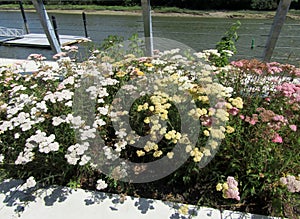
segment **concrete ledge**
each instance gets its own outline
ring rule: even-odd
[[[92,191],[87,191],[80,189],[75,190],[65,187],[54,187],[47,189],[39,189],[35,191],[19,191],[18,188],[22,185],[22,181],[18,180],[8,180],[0,183],[0,219],[14,219],[18,218],[25,219],[82,219],[84,218],[91,219],[179,219],[195,218],[196,219],[269,219],[275,219],[275,217],[270,217],[243,213],[239,212],[227,211],[220,212],[219,210],[205,207],[197,207],[192,205],[188,205],[189,211],[193,216],[179,214],[178,209],[184,204],[169,202],[165,202],[158,200],[129,197],[131,196],[122,197],[118,195]]]

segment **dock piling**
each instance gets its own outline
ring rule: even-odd
[[[60,46],[60,41],[59,37],[57,24],[55,16],[51,16],[53,28],[54,28],[55,35],[57,40]]]
[[[29,30],[27,22],[27,20],[24,9],[23,5],[22,0],[20,0],[19,3],[20,8],[24,24],[24,27],[27,35],[28,34],[30,33]]]
[[[56,37],[51,23],[49,18],[42,0],[32,0],[32,2],[38,14],[42,25],[45,33],[47,37],[52,50],[56,53],[60,53],[61,51],[61,49],[58,41]]]
[[[153,56],[153,39],[152,28],[152,24],[151,9],[150,0],[143,0],[141,1],[143,14],[144,30],[145,41],[146,53],[147,56]]]
[[[88,38],[87,25],[86,16],[85,12],[82,12],[83,23],[84,25],[85,37]]]
[[[273,52],[280,34],[282,27],[284,23],[292,0],[280,0],[274,20],[270,32],[265,48],[263,56],[263,61],[270,62]]]

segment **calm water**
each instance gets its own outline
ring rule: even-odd
[[[154,37],[171,39],[179,42],[197,51],[214,48],[216,44],[222,37],[231,24],[237,21],[236,19],[212,18],[197,18],[175,17],[153,17],[153,33]],[[141,16],[105,15],[87,15],[88,33],[90,38],[98,45],[109,35],[119,35],[127,39],[134,33],[138,33],[142,38],[143,34],[143,25]],[[236,45],[238,50],[237,58],[261,58],[273,19],[262,19],[257,20],[251,19],[240,19],[241,27],[238,31],[239,39]],[[299,21],[287,20],[282,32],[273,56],[273,61],[284,61],[299,65],[300,61],[299,50],[300,52],[300,28]],[[60,34],[64,34],[84,36],[84,32],[83,23],[81,15],[67,14],[57,14],[49,13],[49,16],[54,15],[57,21]],[[50,50],[46,50],[15,47],[0,46],[0,57],[19,58],[25,58],[32,53],[41,53],[45,55],[49,58],[53,55]],[[23,23],[21,13],[17,12],[6,12],[0,11],[0,26],[15,28],[23,28]],[[27,13],[28,24],[31,33],[42,33],[43,31],[37,16],[35,13]],[[164,44],[165,40],[155,43],[154,47]],[[254,48],[250,49],[253,42]],[[165,44],[170,44],[167,40]]]

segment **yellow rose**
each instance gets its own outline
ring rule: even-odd
[[[191,145],[187,145],[185,151],[187,152],[185,153],[190,153],[192,150],[192,146]]]
[[[167,155],[168,158],[171,159],[173,158],[174,154],[174,152],[168,152]]]
[[[143,76],[144,74],[145,73],[141,71],[137,71],[137,75],[139,76]]]
[[[203,133],[205,136],[209,136],[210,134],[208,130],[204,130]]]
[[[234,128],[230,126],[226,126],[226,132],[229,134],[233,133],[235,130]]]
[[[144,103],[143,105],[143,109],[146,110],[148,109],[149,104],[148,103]]]
[[[161,119],[163,120],[167,120],[168,118],[168,114],[167,113],[164,113],[160,114]]]
[[[218,142],[217,142],[213,140],[212,139],[209,143],[209,144],[212,149],[216,149],[218,145]]]
[[[144,123],[149,124],[150,123],[150,119],[151,118],[147,117],[144,119]]]
[[[218,191],[221,191],[223,188],[222,183],[218,183],[216,187],[217,192]]]
[[[143,110],[143,105],[139,105],[137,109],[138,113],[139,112]]]
[[[139,151],[136,151],[138,157],[144,156],[145,154],[145,152],[141,150],[137,150]]]
[[[151,147],[149,145],[145,145],[147,146],[144,146],[144,150],[147,152],[151,151]]]
[[[162,135],[164,135],[166,133],[167,129],[168,128],[165,127],[161,128],[159,133]]]
[[[116,76],[119,77],[124,77],[126,74],[126,72],[120,71],[116,73]]]
[[[225,105],[227,109],[232,109],[233,107],[230,103],[226,103]]]
[[[223,190],[228,190],[229,187],[226,181],[224,184],[223,182],[223,186],[222,184],[223,187]]]
[[[152,67],[154,65],[151,63],[145,63],[143,64],[147,67]]]
[[[170,133],[168,133],[170,132],[166,133],[164,137],[168,140],[172,139],[172,137]]]
[[[157,158],[158,157],[160,157],[163,153],[160,149],[159,151],[155,151],[153,154],[153,156]]]
[[[188,205],[184,205],[180,206],[180,208],[178,209],[178,213],[184,215],[188,215],[189,210]]]
[[[150,106],[149,109],[152,113],[155,109],[154,106]]]
[[[153,150],[158,150],[158,145],[156,144],[153,145]]]
[[[203,156],[202,157],[202,152],[201,155],[198,155],[193,158],[193,161],[196,162],[200,162]]]

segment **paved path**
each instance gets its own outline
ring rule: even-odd
[[[13,181],[6,181],[0,184],[0,219],[16,219],[18,215],[14,212],[18,209],[24,210],[20,215],[19,219],[97,219],[184,219],[188,219],[189,215],[183,215],[178,213],[178,209],[182,204],[142,198],[125,197],[99,192],[85,191],[81,189],[74,190],[64,187],[59,187],[48,189],[42,189],[37,191],[34,196],[15,189],[23,183],[14,179]],[[215,209],[202,207],[198,208],[192,205],[188,205],[189,213],[195,213],[194,219],[261,219],[276,218],[258,215],[246,214],[238,212],[226,211],[221,212]],[[29,201],[24,209],[23,206],[25,201]]]

